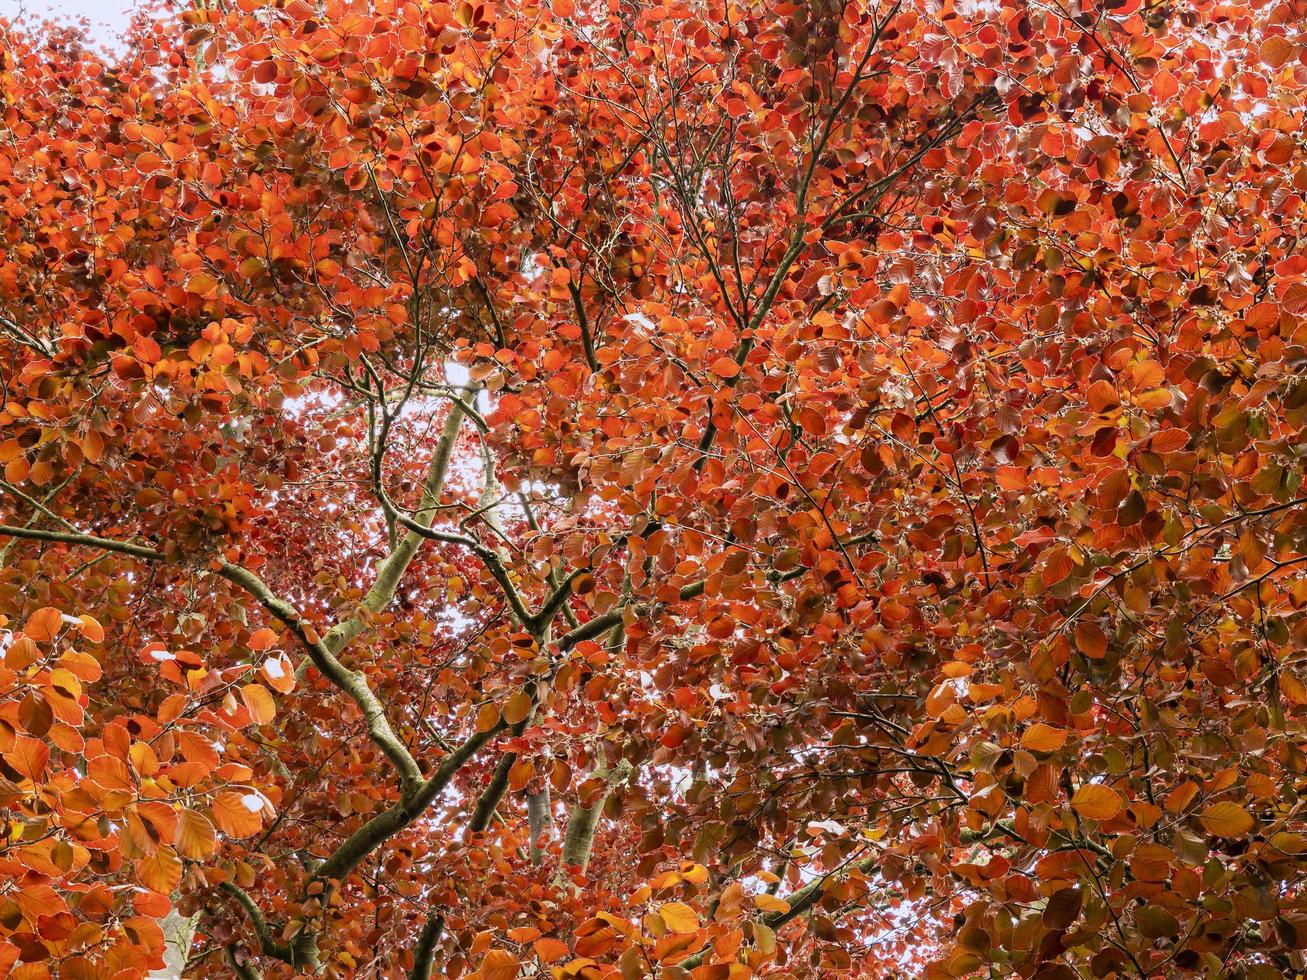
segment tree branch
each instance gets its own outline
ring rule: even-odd
[[[370,737],[399,773],[404,793],[412,793],[422,784],[421,768],[392,728],[383,707],[361,674],[347,669],[310,627],[302,621],[296,609],[270,591],[258,576],[243,567],[222,560],[217,573],[242,588],[294,633],[305,648],[315,667],[333,684],[353,700],[364,716]]]
[[[426,472],[418,510],[412,519],[413,525],[378,568],[374,583],[361,603],[362,612],[342,621],[329,631],[323,639],[324,648],[335,655],[367,629],[369,616],[383,610],[393,598],[404,573],[421,545],[424,536],[415,528],[429,529],[435,516],[463,418],[465,414],[462,401],[451,398],[452,405]]]
[[[566,878],[568,868],[575,868],[583,873],[588,865],[597,829],[598,819],[613,788],[628,777],[634,767],[625,758],[612,770],[603,765],[594,774],[606,783],[602,791],[589,808],[578,801],[568,818],[557,879],[561,882]]]
[[[397,803],[370,820],[340,845],[314,872],[311,881],[343,880],[360,861],[386,840],[412,823],[445,788],[466,762],[470,760],[479,749],[503,730],[503,723],[488,731],[473,734],[444,759],[434,774],[413,793],[405,796]]]
[[[252,925],[262,953],[287,963],[292,962],[289,947],[277,941],[262,912],[249,894],[239,886],[229,881],[223,881],[220,886],[222,890],[233,897],[243,908]]]
[[[532,866],[541,865],[546,850],[540,839],[552,829],[551,796],[549,783],[545,781],[540,792],[526,792],[526,806],[528,817],[528,826],[531,837],[529,855]]]
[[[242,588],[295,634],[305,648],[315,666],[337,687],[355,701],[365,717],[370,736],[399,772],[402,786],[408,791],[421,784],[421,771],[411,754],[394,732],[381,705],[361,675],[347,669],[290,604],[274,594],[258,576],[241,566],[220,559],[217,574]],[[152,561],[165,561],[169,556],[153,548],[82,533],[50,531],[0,525],[0,535],[92,547]]]
[[[262,980],[262,973],[252,961],[247,958],[240,958],[249,954],[235,945],[228,945],[225,949],[225,953],[228,963],[239,980]]]
[[[64,543],[91,547],[153,561],[167,560],[164,554],[150,547],[107,539],[83,533],[47,531],[32,528],[0,525],[0,536],[5,536],[57,543]]]
[[[444,916],[439,909],[430,914],[420,934],[414,948],[414,963],[409,975],[410,980],[430,980],[434,951],[443,934],[444,928]]]
[[[775,931],[805,912],[818,902],[824,893],[827,882],[847,872],[849,868],[843,868],[819,877],[796,891],[785,899],[789,909],[769,912],[761,916],[758,921]],[[677,964],[682,969],[691,970],[701,966],[714,947],[709,946]],[[852,865],[860,872],[865,874],[875,868],[878,861],[878,855],[874,855]]]

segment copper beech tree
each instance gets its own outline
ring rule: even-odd
[[[497,0],[211,0],[143,15],[112,54],[66,27],[0,22],[0,968],[13,977],[667,978],[1299,976],[1307,947],[1307,283],[1307,5],[1301,0]]]

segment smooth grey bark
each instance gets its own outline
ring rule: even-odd
[[[597,831],[598,820],[604,806],[613,789],[630,775],[634,768],[626,759],[611,769],[602,764],[595,775],[604,780],[605,785],[598,798],[588,808],[578,802],[571,812],[566,829],[557,881],[561,883],[566,877],[568,869],[575,868],[583,873],[588,865]]]
[[[531,841],[529,854],[532,865],[537,867],[542,861],[546,848],[544,839],[546,834],[552,837],[552,821],[550,788],[547,781],[539,792],[526,794],[526,802],[529,832],[531,836]]]

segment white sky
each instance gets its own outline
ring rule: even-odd
[[[13,19],[23,12],[33,19],[49,18],[65,21],[74,21],[84,18],[89,20],[95,39],[108,43],[113,41],[129,22],[131,12],[136,5],[136,0],[0,0],[0,17]]]

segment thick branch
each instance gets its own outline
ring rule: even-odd
[[[341,844],[314,872],[312,881],[343,880],[361,860],[392,836],[402,830],[415,820],[445,788],[464,764],[471,759],[480,748],[503,730],[502,725],[485,732],[479,732],[471,736],[442,761],[436,772],[413,793],[405,795],[398,803],[374,817]]]
[[[578,326],[580,330],[584,355],[588,366],[593,373],[597,373],[599,368],[596,358],[592,334],[580,288],[574,279],[569,279],[568,288],[576,311]]]
[[[599,795],[588,808],[578,801],[569,816],[564,839],[558,877],[561,881],[569,869],[574,868],[583,873],[588,865],[597,831],[598,819],[606,802],[614,787],[629,776],[633,768],[628,761],[622,760],[616,768],[610,770],[604,765],[594,774],[606,784]]]
[[[380,565],[373,585],[361,603],[361,612],[339,623],[323,639],[323,645],[332,655],[337,653],[368,628],[368,617],[383,610],[393,598],[404,573],[421,545],[424,537],[414,528],[409,526],[409,532],[400,540],[391,553]],[[429,528],[433,522],[459,432],[465,414],[461,400],[451,399],[452,404],[426,473],[418,510],[410,520],[419,528]]]
[[[760,920],[771,929],[777,929],[804,913],[820,900],[829,881],[847,872],[847,870],[839,870],[815,879],[793,893],[785,899],[790,908],[783,911],[778,910],[764,914]],[[871,856],[853,865],[858,871],[865,874],[874,869],[878,862],[878,856]]]
[[[507,790],[510,772],[518,757],[516,753],[508,752],[501,756],[494,770],[490,781],[477,799],[473,815],[467,827],[471,833],[482,833],[487,829],[499,804]],[[514,726],[513,735],[521,734],[518,726]]]
[[[507,569],[497,552],[469,536],[423,526],[405,514],[399,513],[382,492],[382,502],[395,519],[411,532],[431,540],[460,545],[472,551],[481,561],[501,588],[514,618],[527,629],[532,629],[537,618],[527,607],[513,583]]]
[[[808,910],[820,900],[829,881],[846,873],[848,869],[844,868],[815,879],[786,898],[788,909],[769,912],[760,917],[758,921],[775,931]],[[709,946],[676,965],[690,971],[701,965],[713,949]],[[878,861],[878,856],[873,856],[856,863],[852,867],[865,874],[874,869]]]
[[[166,556],[161,552],[145,546],[102,538],[90,534],[51,531],[5,525],[0,525],[0,536],[5,536],[57,543],[64,543],[91,547],[153,561],[163,561]]]
[[[291,959],[289,948],[276,940],[270,927],[258,906],[247,892],[232,882],[226,881],[221,883],[220,888],[235,899],[243,908],[252,925],[262,953],[288,963]]]
[[[442,912],[438,910],[431,913],[423,927],[414,948],[414,963],[409,975],[411,980],[430,980],[435,948],[443,935],[444,927],[444,918]]]
[[[364,715],[370,736],[399,772],[402,783],[407,790],[421,783],[421,772],[416,762],[392,729],[381,705],[362,676],[345,668],[290,604],[274,594],[258,576],[246,569],[222,560],[217,573],[247,592],[293,632],[304,646],[314,664],[331,682],[354,700]],[[167,557],[164,553],[145,546],[80,533],[48,531],[0,525],[0,535],[92,547],[153,561],[164,561]]]
[[[546,849],[542,840],[545,834],[552,831],[551,795],[549,784],[545,782],[539,792],[526,792],[526,804],[528,819],[528,826],[531,839],[529,852],[530,860],[533,866],[541,864]]]
[[[262,980],[262,973],[244,951],[235,945],[230,945],[225,948],[226,958],[234,973],[241,980]]]
[[[483,833],[489,825],[499,803],[507,791],[510,773],[518,758],[516,753],[506,752],[501,757],[496,766],[489,783],[478,797],[469,826],[469,831],[473,833]],[[532,722],[535,712],[538,689],[533,680],[526,685],[525,692],[531,701],[527,716],[511,726],[509,731],[511,737],[518,738]],[[547,637],[542,637],[541,648],[547,644]]]
[[[305,648],[315,667],[337,687],[354,701],[364,716],[371,739],[396,768],[406,794],[415,791],[422,781],[421,772],[416,761],[392,728],[383,708],[361,673],[350,671],[336,658],[323,639],[319,639],[294,608],[275,594],[253,573],[243,567],[224,561],[219,565],[219,574],[246,591],[295,634]]]

